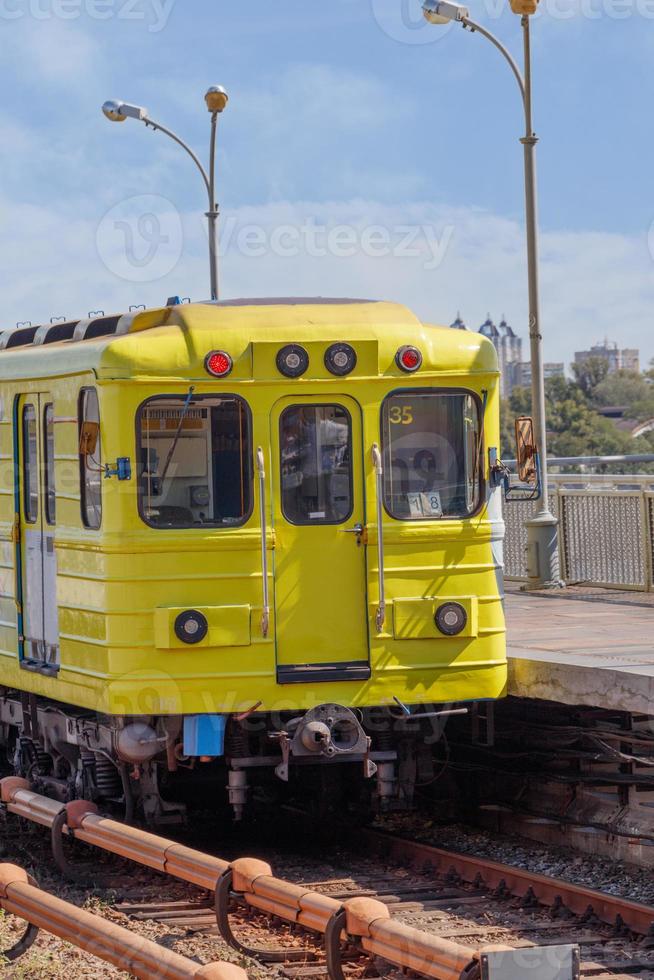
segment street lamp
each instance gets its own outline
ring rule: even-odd
[[[218,247],[218,230],[219,208],[216,202],[215,189],[215,167],[216,143],[218,116],[224,111],[228,102],[228,94],[222,86],[213,86],[207,92],[204,99],[211,116],[210,163],[208,174],[197,156],[189,146],[173,132],[150,118],[147,109],[121,101],[111,100],[103,103],[102,110],[106,118],[113,122],[123,122],[130,118],[143,122],[146,127],[164,133],[184,149],[194,162],[202,177],[208,196],[209,208],[205,215],[208,219],[211,297],[213,301],[219,299]]]
[[[526,524],[528,535],[527,564],[529,588],[560,586],[560,576],[557,531],[557,521],[550,511],[548,484],[544,376],[540,322],[538,221],[535,151],[538,139],[533,130],[530,25],[529,16],[536,11],[538,0],[510,0],[513,12],[521,15],[524,52],[524,78],[512,55],[499,40],[485,28],[471,20],[467,8],[449,0],[424,0],[423,9],[425,18],[432,24],[460,23],[464,29],[481,34],[499,50],[508,63],[519,86],[525,114],[525,135],[521,140],[524,150],[527,248],[529,299],[529,329],[532,375],[532,408],[541,466],[541,495],[534,514]]]

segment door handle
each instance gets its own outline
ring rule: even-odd
[[[361,545],[363,543],[367,543],[367,530],[362,523],[357,523],[351,528],[340,528],[341,533],[355,534],[357,537],[357,545]]]
[[[378,445],[374,444],[372,448],[372,458],[376,481],[376,507],[378,552],[379,603],[376,614],[375,620],[377,632],[381,633],[385,624],[386,614],[385,582],[384,567],[383,515],[383,495],[384,491],[383,478],[383,464],[382,455]]]
[[[270,609],[268,573],[267,536],[266,509],[266,486],[265,459],[262,447],[257,447],[256,459],[259,482],[260,519],[261,527],[261,554],[262,576],[262,607],[261,628],[262,636],[267,639],[270,623]]]

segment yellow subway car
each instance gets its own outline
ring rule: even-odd
[[[0,726],[9,765],[53,797],[114,802],[150,821],[179,819],[190,786],[206,807],[228,800],[239,818],[257,785],[281,790],[320,778],[366,787],[375,805],[392,807],[410,803],[418,772],[428,772],[435,733],[451,710],[464,711],[502,696],[507,676],[501,582],[503,529],[500,488],[491,477],[499,443],[499,379],[495,348],[477,334],[426,325],[399,304],[358,300],[266,299],[171,305],[143,312],[11,330],[0,335]]]

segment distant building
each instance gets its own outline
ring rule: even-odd
[[[621,370],[640,373],[639,349],[624,349],[620,350],[615,342],[606,340],[602,343],[597,343],[588,350],[575,353],[575,363],[582,363],[590,358],[601,358],[607,362],[609,373],[614,373]]]
[[[530,387],[532,382],[531,362],[523,362],[516,366],[516,379],[513,387]],[[565,377],[565,366],[563,362],[547,362],[543,364],[545,380],[555,377]]]
[[[478,331],[483,336],[490,340],[497,351],[500,371],[500,389],[502,398],[508,398],[516,387],[529,387],[531,383],[531,363],[522,361],[522,339],[515,332],[503,315],[498,327],[493,321],[490,312]],[[565,377],[564,363],[552,362],[544,365],[545,379],[556,376]],[[464,330],[468,329],[459,311],[455,320],[451,325],[452,329]]]
[[[498,328],[493,322],[489,313],[487,318],[478,331],[481,335],[487,337],[497,349],[500,372],[500,388],[502,397],[509,397],[517,383],[516,376],[517,368],[522,360],[522,339],[516,335],[503,316]]]
[[[644,420],[635,420],[628,417],[627,412],[627,408],[620,406],[608,406],[596,408],[598,414],[612,421],[619,430],[635,438],[647,433],[654,431],[654,419]]]
[[[522,361],[522,339],[516,335],[514,331],[503,316],[499,326],[500,337],[499,342],[499,352],[501,379],[501,393],[503,397],[509,397],[517,383],[516,377],[518,368]]]

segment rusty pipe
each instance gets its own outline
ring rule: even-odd
[[[227,963],[213,963],[203,967],[187,958],[100,917],[78,908],[40,889],[29,882],[27,873],[23,869],[4,863],[0,867],[0,905],[6,913],[15,915],[33,925],[65,940],[137,978],[164,980],[190,980],[195,977],[210,980],[247,980],[247,975],[241,968]]]
[[[101,816],[93,804],[80,801],[65,806],[31,792],[29,783],[13,776],[0,781],[0,798],[11,812],[49,827],[64,808],[68,817],[65,829],[80,840],[214,892],[218,881],[226,871],[231,870],[234,890],[246,904],[258,910],[325,935],[331,922],[343,907],[340,901],[274,877],[271,865],[257,859],[241,858],[231,863]],[[474,961],[475,951],[390,920],[386,906],[374,901],[369,907],[357,905],[358,899],[354,899],[344,905],[349,915],[347,933],[359,939],[362,947],[398,966],[416,970],[435,980],[459,980]]]

